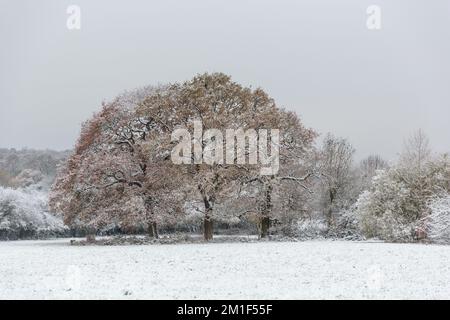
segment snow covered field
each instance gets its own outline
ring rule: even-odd
[[[0,242],[0,299],[32,298],[43,299],[105,299],[285,299],[376,298],[413,299],[450,298],[450,247],[413,244],[392,244],[361,242],[321,241],[299,242],[222,243],[132,246],[70,246],[68,238],[60,240]]]

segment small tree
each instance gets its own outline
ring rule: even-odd
[[[424,165],[430,160],[431,154],[430,142],[428,136],[420,129],[409,136],[404,143],[404,148],[401,155],[400,159],[401,163],[410,167],[415,168],[419,171],[423,169]]]
[[[326,219],[329,229],[333,227],[334,222],[333,215],[335,212],[340,210],[339,203],[346,199],[348,189],[352,181],[352,170],[353,156],[355,151],[351,144],[345,139],[335,137],[329,133],[324,140],[320,156],[320,167],[323,187],[322,191],[323,203]]]
[[[381,156],[377,155],[371,155],[361,161],[359,167],[358,174],[361,179],[361,188],[364,190],[370,187],[372,179],[377,173],[377,171],[382,170],[388,168],[388,164]]]

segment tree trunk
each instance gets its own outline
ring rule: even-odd
[[[205,213],[203,225],[204,239],[204,240],[208,241],[213,239],[213,223],[212,218],[213,204],[209,199],[208,197],[204,196],[203,198],[205,209]]]
[[[204,235],[204,240],[208,241],[213,239],[213,222],[211,218],[207,218],[205,217],[203,225]]]
[[[147,228],[148,232],[148,236],[151,238],[158,239],[159,237],[159,236],[157,228],[157,224],[156,222],[153,222],[149,223]]]
[[[85,228],[86,236],[86,241],[89,243],[94,243],[96,240],[96,231],[97,231],[95,227],[89,226]]]
[[[263,205],[261,217],[259,223],[259,238],[265,238],[267,237],[269,233],[270,223],[270,217],[272,209],[272,185],[268,184],[266,188],[265,193],[264,203]]]
[[[96,240],[95,236],[95,232],[88,232],[86,235],[86,241],[89,243],[94,243]]]
[[[147,228],[148,235],[150,238],[154,238],[154,230],[152,224],[149,224]]]
[[[260,234],[259,233],[259,238],[265,238],[267,237],[269,233],[270,223],[270,218],[268,217],[261,217],[260,220],[260,226],[259,230]]]
[[[328,207],[327,213],[327,217],[326,217],[328,229],[329,231],[333,226],[333,211],[331,207],[329,209]]]
[[[333,218],[333,208],[335,196],[335,193],[332,188],[329,191],[329,196],[330,202],[329,207],[327,211],[327,220],[328,230],[330,230],[333,226],[334,223]]]
[[[157,223],[155,222],[154,221],[151,225],[153,236],[155,239],[159,239],[159,236],[157,228]]]

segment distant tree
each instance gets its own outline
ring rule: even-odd
[[[326,216],[326,220],[329,228],[332,228],[334,223],[333,215],[335,212],[340,210],[339,203],[345,199],[348,188],[351,184],[352,180],[352,172],[353,156],[355,151],[351,144],[344,138],[338,138],[328,133],[324,140],[320,156],[320,165],[323,187],[322,192],[323,200],[323,204]]]
[[[377,155],[370,155],[370,156],[362,160],[359,167],[358,174],[361,180],[360,184],[361,192],[362,191],[370,187],[372,178],[377,174],[377,171],[382,170],[388,168],[388,164],[381,156]]]
[[[33,174],[34,178],[31,180],[35,180],[40,175],[39,181],[33,181],[29,180],[29,183],[35,184],[39,184],[39,187],[45,190],[48,190],[56,174],[57,165],[68,157],[68,151],[62,151],[23,149],[19,150],[13,149],[0,149],[0,171],[9,176],[12,184],[9,185],[18,187],[22,186],[24,182],[23,178],[27,175]],[[22,178],[18,176],[22,174]],[[14,180],[22,180],[20,181],[12,181]]]
[[[38,184],[38,183],[42,181],[44,177],[41,171],[30,169],[24,169],[20,174],[13,178],[11,182],[13,186],[23,188]]]
[[[365,159],[362,160],[360,164],[360,168],[364,176],[367,177],[374,176],[377,170],[381,170],[387,168],[388,164],[381,156],[377,155],[371,155]]]
[[[420,171],[423,167],[429,160],[431,156],[431,151],[429,139],[423,130],[419,129],[413,133],[410,137],[408,137],[404,143],[404,148],[401,157],[400,161],[405,164],[412,167],[416,167]]]

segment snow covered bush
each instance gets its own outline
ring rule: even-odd
[[[61,233],[66,230],[62,222],[62,220],[50,214],[47,207],[47,197],[45,193],[30,189],[18,189],[4,188],[0,187],[0,239],[12,239],[45,236]]]
[[[327,236],[328,225],[326,220],[314,219],[309,219],[308,218],[297,221],[297,225],[296,225],[298,237],[301,239],[313,239]]]
[[[400,162],[397,166],[384,170],[379,171],[373,179],[371,188],[361,194],[356,204],[358,224],[366,237],[376,237],[391,241],[414,241],[424,236],[420,231],[422,227],[424,218],[429,212],[428,205],[429,201],[438,195],[449,191],[450,165],[449,158],[445,155],[436,159],[431,159],[415,164]]]
[[[407,241],[413,240],[415,227],[414,223],[418,219],[409,218],[410,196],[411,192],[405,183],[396,179],[392,172],[386,171],[381,171],[374,177],[371,190],[363,192],[356,203],[357,217],[361,230],[365,236],[370,238],[374,237],[394,241],[402,240]]]
[[[423,223],[425,227],[425,232],[429,240],[436,243],[450,244],[450,195],[448,194],[443,197],[437,197],[433,199],[429,202],[429,207],[430,211],[429,215],[423,218]]]
[[[359,227],[359,223],[357,213],[357,209],[355,205],[351,205],[348,209],[344,209],[339,212],[336,216],[335,223],[333,228],[329,229],[328,236],[336,238],[342,238],[350,240],[361,240],[365,238],[361,231]]]

